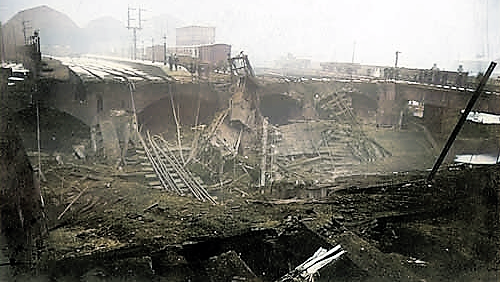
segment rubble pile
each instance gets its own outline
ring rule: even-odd
[[[47,156],[43,164],[47,181],[42,184],[49,224],[48,257],[48,269],[52,276],[65,279],[59,271],[75,265],[74,272],[64,274],[91,282],[88,277],[121,277],[125,279],[159,279],[163,281],[183,281],[187,279],[200,279],[206,281],[219,281],[225,279],[248,281],[275,281],[310,257],[320,247],[329,249],[340,243],[346,253],[336,262],[325,267],[316,281],[335,278],[341,281],[393,281],[397,278],[401,281],[457,281],[463,276],[492,277],[499,265],[495,260],[498,241],[498,202],[490,201],[498,182],[496,169],[470,169],[462,165],[440,175],[432,185],[405,175],[392,176],[394,183],[374,186],[353,186],[348,181],[327,197],[313,199],[292,197],[277,198],[268,192],[261,194],[258,188],[224,185],[222,189],[208,189],[209,193],[216,196],[218,205],[148,187],[141,175],[133,175],[127,167],[120,173],[106,166],[63,155],[64,165],[57,164],[55,158]]]

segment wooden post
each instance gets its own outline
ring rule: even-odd
[[[185,165],[185,161],[183,155],[182,148],[181,137],[180,126],[177,114],[175,109],[174,104],[173,96],[171,92],[171,84],[169,84],[169,89],[171,101],[172,109],[174,118],[176,125],[177,133],[178,145],[179,149],[180,157],[182,161],[183,165]]]
[[[267,147],[267,128],[268,122],[266,118],[263,119],[262,132],[262,151],[261,168],[260,187],[265,187],[266,183],[266,167]]]

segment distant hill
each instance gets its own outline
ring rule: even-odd
[[[126,28],[126,24],[111,17],[104,17],[91,21],[83,30],[83,35],[87,42],[92,43],[87,46],[87,53],[128,57],[130,53],[132,44],[132,31]],[[176,27],[182,26],[182,21],[168,15],[164,14],[162,15],[146,19],[143,23],[142,29],[137,31],[137,42],[138,54],[143,46],[149,47],[153,43],[157,45],[163,44],[165,34],[169,45],[175,45],[175,31]]]
[[[126,24],[122,23],[122,22],[111,17],[103,17],[92,21],[81,31],[82,36],[85,40],[85,52],[87,53],[120,56],[126,57],[129,52],[130,41],[129,37],[130,33],[126,28]]]
[[[131,51],[132,41],[132,32],[126,28],[126,24],[111,17],[102,17],[89,22],[86,27],[80,28],[66,15],[49,7],[44,5],[19,12],[2,26],[6,58],[10,60],[19,59],[20,55],[15,53],[16,47],[24,45],[23,21],[29,21],[28,25],[33,28],[27,31],[27,36],[32,35],[35,29],[40,30],[42,54],[46,54],[63,56],[87,53],[128,57]],[[143,46],[150,47],[152,37],[155,44],[162,44],[166,34],[169,46],[175,45],[175,28],[183,25],[182,21],[171,16],[165,14],[145,20],[141,29],[137,34],[137,45],[138,51]]]
[[[32,35],[35,30],[39,30],[41,37],[41,47],[43,53],[66,52],[79,52],[78,46],[81,40],[79,36],[80,29],[68,16],[47,6],[41,6],[25,10],[19,12],[2,26],[2,30],[4,38],[5,49],[6,57],[12,59],[16,57],[15,47],[24,45],[23,21],[27,21],[25,26],[30,27],[30,29],[26,29],[26,36]]]

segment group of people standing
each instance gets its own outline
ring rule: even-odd
[[[168,62],[170,71],[173,71],[174,67],[176,72],[178,70],[178,66],[179,60],[176,54],[174,52],[173,56],[172,53],[169,57]]]

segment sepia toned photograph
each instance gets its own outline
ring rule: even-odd
[[[305,282],[348,281],[369,282],[500,281],[500,65],[500,0],[351,0],[247,0],[178,0],[108,1],[84,0],[3,0],[0,9],[0,282]]]

